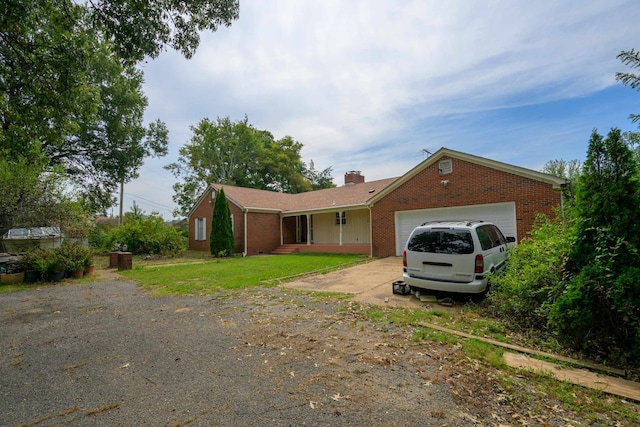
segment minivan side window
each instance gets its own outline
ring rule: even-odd
[[[497,237],[498,241],[500,242],[499,245],[506,244],[507,242],[506,238],[505,237],[499,228],[498,228],[494,226],[493,227],[495,230]]]
[[[446,254],[472,254],[474,250],[473,240],[470,231],[466,230],[426,230],[415,233],[408,242],[407,249],[413,252],[441,253]]]
[[[477,232],[479,240],[480,240],[482,249],[485,250],[504,244],[506,240],[498,228],[492,225],[485,225],[477,228]]]
[[[491,236],[489,234],[486,229],[486,227],[478,227],[476,230],[481,246],[482,250],[487,250],[493,247]]]

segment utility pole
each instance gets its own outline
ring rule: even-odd
[[[121,181],[120,190],[120,201],[119,212],[118,225],[120,225],[122,224],[123,214],[123,195],[124,181]]]

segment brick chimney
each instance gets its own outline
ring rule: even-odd
[[[345,173],[344,181],[346,186],[347,185],[356,184],[365,182],[365,178],[362,174],[361,176],[361,171],[350,171]]]

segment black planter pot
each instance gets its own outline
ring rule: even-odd
[[[26,270],[25,273],[24,277],[24,281],[27,283],[32,283],[36,282],[41,279],[41,275],[40,271],[36,270]]]
[[[63,271],[59,271],[61,272],[51,272],[45,273],[45,277],[46,281],[51,282],[60,282],[64,278],[65,272]]]

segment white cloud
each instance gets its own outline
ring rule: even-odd
[[[436,149],[462,129],[437,130],[428,140],[414,140],[410,136],[429,135],[429,130],[419,128],[420,123],[437,123],[438,118],[454,115],[470,114],[590,95],[615,84],[614,73],[622,68],[615,56],[640,38],[640,26],[636,25],[640,7],[636,1],[548,1],[526,2],[502,1],[373,1],[285,0],[275,1],[241,0],[240,18],[232,26],[204,36],[195,57],[189,61],[170,51],[145,66],[145,91],[150,101],[148,117],[166,120],[171,132],[170,160],[175,158],[178,148],[189,139],[189,127],[205,117],[229,116],[237,121],[247,114],[252,125],[271,131],[277,139],[288,134],[304,144],[303,160],[313,159],[318,169],[333,166],[337,185],[347,169],[360,169],[373,179],[403,174],[418,162],[421,148]],[[472,141],[459,141],[453,148],[485,156]],[[154,182],[173,182],[172,176],[155,168]],[[464,132],[474,138],[490,138],[490,128]],[[517,155],[508,157],[522,166]],[[562,129],[548,134],[563,135]]]

